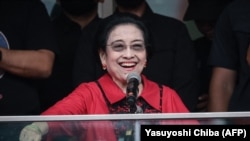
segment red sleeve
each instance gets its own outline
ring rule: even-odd
[[[179,96],[174,90],[169,88],[170,87],[163,87],[163,100],[162,107],[163,105],[162,109],[164,113],[184,113],[189,112],[189,111]]]
[[[189,113],[189,111],[177,93],[173,90],[167,87],[164,87],[163,90],[163,101],[162,105],[163,105],[162,109],[164,113]],[[170,120],[164,121],[161,123],[166,124],[188,124],[195,125],[199,124],[199,121],[194,119],[189,120],[185,120],[182,119],[178,120]]]
[[[86,85],[81,85],[78,87],[71,93],[66,97],[63,99],[59,101],[54,105],[42,113],[42,115],[69,115],[84,114],[86,113],[85,98],[83,94],[85,94],[90,93],[90,92]],[[55,136],[56,137],[62,135],[72,136],[75,134],[74,131],[78,130],[79,127],[76,122],[65,122],[62,121],[58,122],[48,122],[49,130],[48,134],[46,136],[46,140],[49,141],[53,140]]]
[[[42,115],[69,115],[82,114],[86,114],[86,95],[90,94],[91,93],[87,85],[81,85],[78,87],[71,93],[66,97],[59,101],[54,105],[42,113]]]

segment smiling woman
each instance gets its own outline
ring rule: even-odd
[[[99,53],[102,65],[107,67],[107,71],[120,87],[123,87],[123,92],[126,92],[126,79],[127,75],[131,72],[136,72],[139,74],[141,73],[146,64],[147,59],[146,58],[146,53],[145,44],[142,27],[140,24],[140,26],[135,24],[130,21],[132,23],[128,23],[130,22],[115,25],[110,33],[106,33],[104,34],[108,34],[107,37],[106,46],[104,45],[99,49]],[[113,24],[117,24],[115,23],[110,23]]]
[[[149,45],[149,32],[143,23],[135,16],[128,14],[118,14],[104,20],[97,35],[98,35],[96,45],[103,68],[107,72],[96,81],[81,84],[71,93],[66,97],[42,113],[42,115],[60,115],[83,114],[113,114],[138,113],[137,110],[141,113],[185,113],[189,112],[176,92],[168,86],[158,84],[150,80],[144,75],[141,73],[146,64]],[[77,136],[82,140],[92,141],[95,140],[114,141],[120,138],[125,138],[125,134],[119,134],[123,131],[133,131],[134,122],[124,122],[122,125],[111,122],[101,121],[101,123],[89,123],[87,127],[82,124],[74,124],[70,127],[59,122],[35,122],[30,125],[28,125],[21,131],[20,140],[25,141],[29,139],[42,139],[43,135],[48,134],[48,140],[55,138],[51,133],[59,133],[56,135],[65,135],[73,137]],[[134,103],[128,103],[127,98],[128,93],[131,91],[127,89],[130,82],[127,77],[131,77],[132,72],[138,74],[141,79],[138,83],[132,87],[132,92],[136,99]],[[97,131],[98,128],[98,137],[90,131]],[[188,121],[188,123],[197,124],[197,121]],[[187,121],[178,121],[177,123],[183,124]],[[79,132],[75,132],[76,129],[81,131]],[[100,125],[105,126],[100,129]],[[86,134],[81,133],[86,131]]]

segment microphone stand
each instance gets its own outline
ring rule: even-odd
[[[134,140],[136,141],[140,141],[140,126],[141,128],[140,124],[141,126],[140,121],[135,121],[135,123],[134,127],[135,125],[134,130]],[[136,110],[135,114],[136,112],[136,114],[143,113],[143,110],[140,106],[136,105],[137,110]]]
[[[135,121],[134,126],[134,128],[132,123],[130,127],[129,125],[129,129],[126,131],[125,136],[125,140],[123,141],[140,141],[140,123],[137,121]],[[135,104],[130,105],[130,113],[136,113],[134,114],[142,113],[143,113],[143,112],[142,108],[134,103]]]
[[[135,130],[133,126],[133,122],[129,124],[129,127],[126,131],[124,141],[135,141],[134,134]],[[130,111],[128,112],[132,113],[136,113],[137,109],[137,107],[135,103],[131,104],[133,103],[129,103]]]

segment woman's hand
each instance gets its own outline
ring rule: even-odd
[[[28,125],[23,128],[20,134],[19,139],[21,141],[40,141],[42,140],[42,136],[46,134],[48,131],[48,124],[45,122],[35,122],[33,123]]]

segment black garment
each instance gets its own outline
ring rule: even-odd
[[[232,95],[231,100],[229,104],[229,111],[250,111],[250,69],[247,63],[246,58],[248,46],[250,45],[250,0],[236,0],[231,3],[228,7],[226,7],[217,23],[215,35],[211,52],[210,60],[210,64],[215,67],[222,67],[236,71],[238,74],[238,78],[237,85]]]
[[[62,12],[61,15],[53,19],[54,29],[55,27],[56,32],[59,51],[59,54],[56,56],[52,74],[48,81],[46,81],[45,86],[42,91],[41,94],[41,98],[42,110],[46,110],[46,109],[54,104],[59,100],[63,98],[69,94],[75,88],[75,84],[74,86],[72,78],[73,74],[74,61],[77,50],[79,43],[83,39],[82,35],[83,36],[91,34],[93,29],[95,29],[95,24],[101,19],[97,16],[87,26],[82,29],[81,29],[80,25],[67,18]],[[84,57],[84,54],[79,55]],[[85,46],[86,45],[82,46],[84,48]]]
[[[87,28],[84,28],[84,29],[81,36],[78,48],[76,52],[74,65],[73,72],[73,83],[74,87],[77,87],[80,83],[85,82],[97,80],[104,72],[102,69],[98,53],[95,49],[95,44],[96,36],[99,25],[102,21],[104,19],[97,18],[91,23],[93,24],[89,24]]]
[[[212,21],[218,19],[218,18],[220,14],[223,10],[224,7],[233,0],[188,0],[188,6],[184,16],[184,20],[186,21],[189,20],[193,20],[193,19],[197,20],[208,21]]]
[[[7,38],[9,43],[10,49],[29,50],[46,49],[56,51],[56,46],[52,25],[48,14],[44,5],[38,0],[23,0],[19,1],[15,0],[0,0],[0,29]],[[5,75],[0,80],[0,94],[4,97],[0,101],[0,115],[24,115],[39,114],[39,104],[37,84],[37,80],[28,79],[16,76],[12,74],[5,72]]]
[[[52,74],[49,79],[48,79],[44,82],[43,86],[40,91],[41,106],[41,110],[43,111],[54,104],[56,102],[64,97],[68,94],[73,90],[72,81],[72,70],[76,47],[77,47],[81,33],[81,28],[78,24],[74,22],[69,19],[61,12],[58,16],[53,19],[52,20],[53,25],[56,33],[56,40],[58,45],[58,49],[59,51],[55,58]]]
[[[146,23],[152,33],[153,41],[153,45],[152,45],[154,49],[152,58],[148,61],[146,69],[143,73],[150,79],[159,83],[167,85],[171,87],[176,90],[189,110],[192,111],[194,110],[198,100],[197,95],[198,95],[197,78],[196,74],[195,57],[193,46],[185,25],[181,22],[175,19],[153,13],[148,4],[146,10],[141,19]],[[99,77],[102,70],[100,63],[93,63],[93,60],[97,60],[97,55],[90,54],[86,57],[84,51],[79,51],[78,54],[80,54],[78,60],[75,71],[76,81],[75,81],[77,85],[84,81],[91,81],[95,80]],[[93,35],[88,35],[86,40],[91,37]],[[89,56],[93,55],[92,56],[92,61]],[[81,44],[84,46],[84,43]],[[98,73],[95,72],[98,71]]]
[[[199,85],[200,90],[199,91],[199,95],[201,95],[205,93],[208,94],[209,85],[211,76],[211,66],[208,65],[208,60],[210,51],[212,44],[212,40],[210,40],[204,36],[199,38],[194,41],[194,45],[196,56],[196,63],[198,71]]]
[[[147,5],[147,9],[142,17],[142,19],[146,24],[151,32],[153,39],[153,43],[152,45],[153,49],[152,58],[148,62],[146,67],[143,73],[150,79],[156,82],[167,85],[175,89],[180,96],[184,103],[190,111],[194,111],[195,108],[198,101],[198,92],[196,68],[195,58],[195,54],[192,42],[189,35],[185,25],[181,22],[173,18],[168,17],[153,13],[151,9]]]

